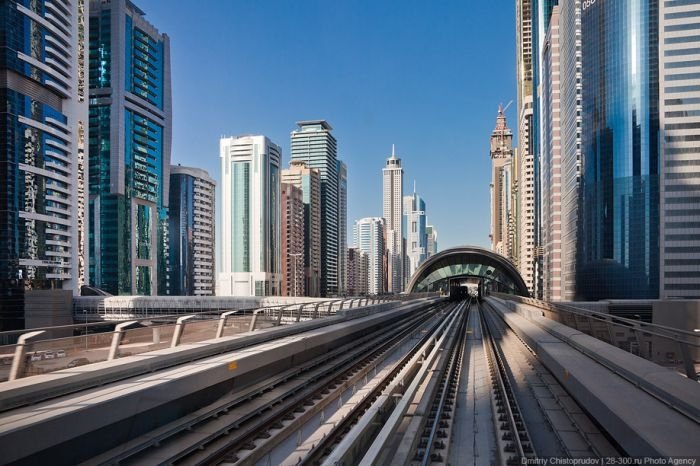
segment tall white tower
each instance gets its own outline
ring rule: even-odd
[[[220,139],[221,174],[221,219],[220,238],[217,244],[220,248],[220,265],[217,283],[217,296],[262,296],[279,295],[281,290],[280,179],[281,148],[264,136],[242,136]]]
[[[402,229],[403,215],[402,209],[403,189],[403,170],[401,166],[401,159],[396,157],[394,145],[392,145],[392,155],[387,159],[386,165],[383,169],[383,217],[385,221],[387,249],[388,255],[387,290],[392,293],[401,293],[403,286],[403,233]]]

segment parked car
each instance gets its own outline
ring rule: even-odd
[[[55,352],[55,356],[58,358],[61,358],[66,357],[66,353],[65,350],[58,350]]]
[[[90,364],[90,360],[86,358],[79,358],[72,360],[67,366],[68,368],[72,368],[84,365]]]
[[[40,361],[43,359],[44,353],[45,352],[38,351],[40,352],[35,352],[30,354],[30,360],[33,361]]]
[[[44,359],[54,359],[55,357],[55,353],[51,351],[46,351],[43,356]]]

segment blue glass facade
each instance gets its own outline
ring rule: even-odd
[[[159,34],[143,17],[143,13],[130,2],[116,1],[107,4],[93,2],[91,10],[89,55],[90,61],[90,211],[92,215],[90,226],[90,283],[113,294],[168,294],[168,193],[170,150],[170,127],[169,41],[166,35]],[[123,73],[123,89],[115,85],[122,81],[114,75],[113,69]]]
[[[78,217],[84,213],[77,185],[83,174],[82,147],[77,145],[84,127],[86,106],[80,82],[71,70],[77,68],[77,47],[80,39],[76,23],[83,13],[77,5],[68,12],[51,11],[44,0],[0,0],[0,331],[24,327],[24,293],[36,289],[72,289],[76,294],[81,283],[82,249],[79,245],[82,236]],[[62,28],[47,27],[48,17]]]
[[[658,297],[659,279],[659,176],[658,55],[658,3],[654,0],[628,0],[623,2],[598,2],[585,4],[582,10],[582,129],[581,228],[577,240],[577,255],[576,300],[652,298]]]

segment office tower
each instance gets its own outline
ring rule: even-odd
[[[21,1],[1,0],[0,5],[0,142],[0,184],[4,194],[0,198],[0,241],[3,245],[0,254],[0,330],[20,329],[33,323],[25,321],[25,294],[31,290],[64,289],[78,294],[82,285],[86,283],[86,192],[87,162],[85,148],[88,117],[88,103],[85,79],[87,58],[85,45],[88,8],[83,0],[66,0],[57,5],[47,0]]]
[[[403,242],[404,234],[402,230],[403,218],[402,206],[403,198],[403,170],[401,166],[401,159],[396,156],[394,145],[392,145],[392,155],[387,159],[386,165],[383,169],[383,218],[385,219],[387,248],[387,290],[391,293],[399,293],[403,290],[404,282],[404,257]]]
[[[170,295],[207,296],[215,295],[215,182],[204,169],[172,165],[170,169],[169,212],[169,239]]]
[[[168,294],[168,228],[169,175],[171,151],[171,112],[170,45],[168,36],[161,33],[145,19],[145,13],[128,0],[101,1],[91,0],[90,5],[90,104],[89,143],[90,231],[90,283],[113,294],[153,295]]]
[[[264,296],[279,295],[281,290],[280,179],[281,148],[264,136],[223,137],[220,142],[221,176],[221,221],[219,245],[221,262],[217,282],[217,296]]]
[[[356,221],[354,228],[354,245],[360,251],[368,255],[368,268],[367,275],[368,279],[367,290],[367,294],[379,294],[383,293],[385,289],[385,285],[384,281],[385,277],[384,267],[385,247],[385,224],[383,218],[373,217],[368,217]]]
[[[561,232],[562,228],[561,203],[561,129],[560,106],[560,62],[559,7],[555,6],[550,19],[543,52],[543,80],[542,107],[544,118],[541,168],[542,172],[542,243],[544,252],[543,261],[543,298],[548,301],[561,301],[563,297],[562,276],[562,249]]]
[[[426,257],[428,258],[438,253],[438,232],[436,228],[432,225],[426,225],[427,246]]]
[[[584,2],[581,15],[582,45],[582,210],[582,231],[579,240],[580,258],[576,297],[582,300],[594,300],[610,298],[635,299],[656,299],[659,294],[659,180],[658,3],[654,0],[641,0],[633,2]]]
[[[581,93],[582,88],[581,71],[581,0],[563,0],[559,6],[560,68],[560,95],[561,175],[562,269],[562,299],[568,301],[574,300],[576,287],[576,274],[578,251],[577,245],[580,223],[579,224],[581,162],[581,126],[582,122]]]
[[[338,185],[338,244],[339,248],[338,265],[338,295],[345,295],[347,292],[347,165],[342,161],[337,159]]]
[[[304,208],[303,193],[301,189],[292,184],[281,183],[281,227],[282,249],[282,283],[281,296],[305,296],[304,282],[304,233],[305,229],[304,222]]]
[[[303,161],[308,167],[319,170],[321,186],[321,296],[332,296],[337,294],[338,290],[339,224],[339,211],[338,200],[339,196],[337,154],[337,141],[331,132],[333,127],[325,120],[297,121],[298,129],[291,133],[291,161]]]
[[[416,193],[415,181],[413,195],[408,196],[404,196],[404,210],[406,221],[406,257],[408,262],[407,273],[407,279],[410,280],[410,278],[427,257],[426,209],[424,200]]]
[[[491,249],[512,260],[513,254],[512,239],[510,233],[510,228],[514,214],[512,198],[513,183],[512,168],[513,151],[512,146],[512,133],[507,125],[505,116],[503,112],[503,108],[499,105],[495,128],[492,132],[490,139],[490,155],[492,166],[490,189],[491,217],[490,237],[491,243]]]
[[[348,296],[362,296],[367,294],[368,284],[368,277],[369,259],[368,255],[357,248],[348,248]]]
[[[661,148],[661,203],[660,236],[661,240],[660,277],[660,298],[678,297],[700,299],[700,73],[700,0],[683,2],[659,2],[660,35],[659,73]]]
[[[316,297],[320,296],[321,262],[321,184],[319,170],[307,167],[304,162],[298,160],[290,162],[290,167],[281,172],[281,182],[293,185],[301,189],[304,208],[304,275],[305,279],[304,288],[307,296]]]
[[[517,266],[531,293],[537,294],[538,251],[537,246],[537,228],[536,167],[537,129],[534,108],[536,103],[533,93],[533,84],[535,77],[537,46],[536,34],[538,13],[537,1],[529,0],[516,0],[516,52],[517,74],[518,147],[516,152],[517,178],[517,207],[517,218],[513,223],[518,227],[514,232],[514,243],[517,243],[517,254],[512,254],[512,259]]]

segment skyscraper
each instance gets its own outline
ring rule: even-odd
[[[581,23],[582,35],[582,180],[582,224],[578,244],[579,256],[576,299],[593,300],[610,298],[653,299],[659,296],[659,198],[658,3],[654,0],[640,0],[633,2],[583,2]]]
[[[304,281],[304,206],[302,190],[292,184],[281,183],[281,209],[282,269],[282,283],[281,296],[305,296]]]
[[[659,72],[661,151],[661,186],[660,191],[661,207],[660,230],[661,247],[660,270],[660,298],[680,297],[700,299],[700,73],[700,0],[683,2],[659,2],[660,35]]]
[[[4,245],[0,251],[0,330],[25,328],[24,302],[26,293],[32,290],[65,289],[77,294],[86,280],[86,193],[87,162],[85,150],[87,136],[88,106],[85,77],[87,59],[85,51],[87,6],[83,0],[66,0],[58,7],[48,0],[18,1],[1,0],[0,8],[0,187],[3,191],[0,201],[0,242]]]
[[[338,184],[338,244],[339,248],[338,265],[338,295],[345,295],[347,292],[347,167],[343,161],[337,160]]]
[[[385,220],[387,248],[387,273],[388,279],[387,290],[392,293],[399,293],[403,290],[404,282],[404,266],[403,262],[404,258],[403,243],[404,234],[402,230],[403,218],[402,206],[403,198],[403,171],[400,158],[396,157],[394,146],[392,144],[392,155],[386,160],[386,165],[383,169],[383,216]]]
[[[491,213],[491,227],[490,231],[491,249],[512,260],[513,252],[512,239],[510,233],[510,225],[513,220],[514,210],[512,194],[513,189],[512,160],[513,155],[512,142],[512,131],[507,127],[506,119],[501,106],[499,106],[495,127],[490,137],[490,155],[492,166],[490,189]]]
[[[414,191],[412,195],[408,196],[404,196],[404,210],[406,222],[406,253],[407,265],[406,270],[407,280],[410,280],[410,278],[427,257],[426,211],[425,201],[416,193],[414,181]]]
[[[90,1],[90,121],[89,125],[90,193],[90,283],[113,294],[139,294],[144,295],[167,294],[169,172],[171,152],[171,123],[170,44],[168,36],[161,33],[145,19],[145,13],[128,0]]]
[[[517,254],[512,257],[532,294],[539,295],[539,282],[541,251],[539,247],[539,209],[538,182],[539,174],[538,163],[540,119],[538,99],[534,91],[538,89],[539,77],[539,65],[538,54],[540,49],[538,31],[543,22],[545,4],[553,3],[548,0],[516,0],[516,40],[518,135],[518,147],[515,153],[515,164],[518,168],[516,189],[517,211],[516,229],[514,234],[517,245]]]
[[[575,299],[577,259],[579,252],[577,246],[580,224],[580,210],[581,144],[581,127],[582,119],[581,96],[582,85],[581,74],[581,0],[565,0],[559,4],[560,50],[560,88],[561,156],[561,186],[562,256],[562,299],[569,301]]]
[[[170,295],[190,295],[201,296],[214,295],[215,288],[215,182],[204,169],[179,166],[170,166],[169,219],[169,235]]]
[[[368,255],[357,248],[348,248],[348,296],[361,296],[367,294],[368,284],[368,276],[369,260]]]
[[[427,253],[426,255],[428,258],[438,253],[438,232],[436,228],[432,225],[426,225],[427,247]]]
[[[543,69],[544,73],[542,99],[542,106],[544,118],[542,153],[542,196],[542,243],[544,252],[543,259],[543,298],[548,301],[561,301],[563,297],[562,264],[561,164],[560,69],[560,48],[559,7],[555,6],[550,20],[543,53]]]
[[[354,243],[356,248],[367,255],[368,259],[368,268],[367,275],[368,279],[367,290],[368,294],[380,294],[384,292],[384,284],[385,226],[384,219],[376,217],[369,217],[356,220],[354,230]]]
[[[221,179],[221,221],[219,245],[221,262],[217,282],[217,296],[264,296],[279,295],[281,290],[280,179],[281,148],[264,136],[241,136],[220,139]]]
[[[281,178],[282,182],[293,185],[301,189],[304,208],[304,275],[305,279],[304,288],[307,296],[320,297],[321,259],[321,192],[320,175],[318,169],[308,168],[303,161],[291,161],[290,167],[282,171]]]
[[[338,273],[339,243],[339,195],[337,153],[337,141],[331,132],[333,127],[325,120],[309,120],[297,122],[298,130],[293,131],[291,135],[291,161],[303,161],[309,167],[319,170],[321,188],[321,296],[327,296],[337,295],[339,278]]]

